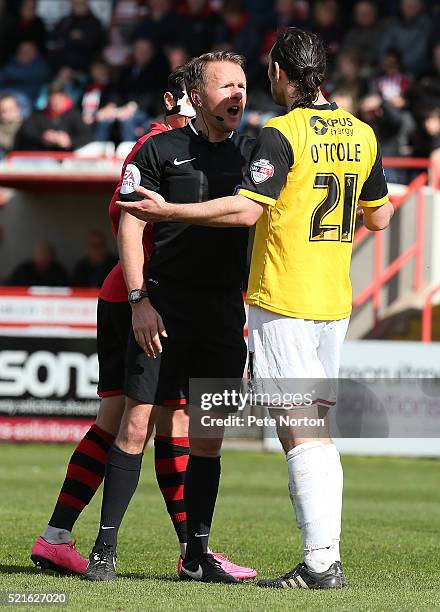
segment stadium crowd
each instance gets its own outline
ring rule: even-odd
[[[74,265],[72,271],[67,270],[63,264],[58,260],[55,247],[48,241],[39,241],[33,245],[31,258],[18,264],[8,277],[1,279],[4,286],[33,286],[56,287],[67,286],[85,288],[99,288],[108,274],[118,261],[114,253],[109,251],[105,236],[102,231],[96,229],[90,231],[86,237],[84,253]]]
[[[47,0],[0,0],[0,160],[13,150],[40,151],[73,151],[93,141],[133,142],[148,131],[150,125],[162,112],[162,95],[169,72],[193,56],[215,49],[233,50],[247,57],[248,101],[241,129],[254,136],[267,120],[285,111],[273,103],[266,74],[268,53],[279,31],[289,26],[297,26],[314,31],[324,39],[328,54],[328,77],[322,90],[327,97],[373,126],[385,156],[438,157],[440,166],[440,2],[432,0],[389,0],[379,3],[372,0],[356,0],[339,3],[334,0],[67,0],[47,5]],[[17,267],[2,283],[14,285],[45,285],[100,286],[114,262],[101,236],[96,232],[87,238],[87,255],[72,271],[66,271],[56,259],[53,247],[49,243],[34,244],[32,258]],[[409,170],[386,168],[387,181],[405,183],[413,176]],[[47,18],[48,5],[52,10],[52,19]],[[108,8],[106,17],[101,7]]]
[[[161,113],[161,95],[169,71],[193,56],[214,49],[231,49],[246,56],[249,99],[242,130],[256,133],[265,121],[283,110],[273,104],[266,77],[267,55],[279,30],[293,25],[312,30],[324,38],[329,54],[329,72],[323,92],[340,105],[372,125],[381,143],[384,155],[425,156],[440,146],[440,2],[431,0],[388,0],[380,3],[368,0],[339,3],[333,0],[109,0],[111,17],[106,24],[93,10],[93,0],[73,0],[64,4],[69,12],[50,28],[38,11],[39,0],[0,1],[0,155],[12,150],[40,150],[71,151],[91,141],[134,141],[147,131],[152,120]],[[389,173],[388,180],[402,180],[401,170]]]
[[[71,0],[69,12],[49,30],[38,12],[38,0],[2,1],[0,6],[0,149],[3,154],[13,149],[69,151],[93,140],[133,141],[143,134],[161,110],[161,95],[169,71],[193,56],[214,49],[232,49],[247,57],[249,99],[243,130],[256,131],[269,118],[281,111],[272,102],[265,75],[268,53],[278,31],[292,25],[313,30],[325,40],[329,56],[329,71],[324,93],[373,126],[381,142],[384,155],[426,156],[438,144],[440,134],[440,1],[402,0],[381,4],[368,0],[339,3],[334,0],[170,0],[107,0],[112,5],[111,20],[106,26],[95,13],[89,0]]]

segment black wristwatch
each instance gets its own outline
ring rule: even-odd
[[[135,304],[139,302],[143,299],[148,297],[148,292],[144,290],[140,289],[132,289],[128,294],[128,302],[131,304]]]

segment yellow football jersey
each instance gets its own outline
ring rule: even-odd
[[[252,256],[247,298],[248,303],[291,317],[320,320],[334,320],[349,317],[352,305],[352,294],[349,274],[357,204],[374,207],[384,204],[388,199],[379,146],[372,128],[333,103],[305,108],[297,108],[283,116],[272,119],[264,127],[252,153],[249,167],[238,193],[264,204],[264,212],[257,224]]]

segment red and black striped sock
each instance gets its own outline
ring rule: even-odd
[[[165,501],[166,507],[171,519],[178,538],[181,544],[186,544],[187,538],[186,513],[184,498],[184,485],[186,470],[189,454],[189,439],[186,437],[167,437],[156,435],[154,444],[155,448],[155,468],[157,481]]]
[[[113,435],[104,431],[94,423],[81,441],[80,441],[70,459],[65,479],[63,484],[52,516],[49,522],[49,526],[70,531],[84,508],[90,502],[104,477],[108,454],[115,439]]]

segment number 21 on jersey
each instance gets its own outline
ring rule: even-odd
[[[330,172],[328,173],[317,173],[315,177],[314,189],[324,191],[323,198],[313,211],[311,219],[309,240],[313,242],[318,241],[329,241],[352,242],[355,228],[355,216],[358,175],[353,173],[345,173],[342,178],[343,182],[341,186],[341,181],[335,173]],[[325,223],[326,217],[332,212],[338,209],[342,205],[342,221],[338,224]]]

